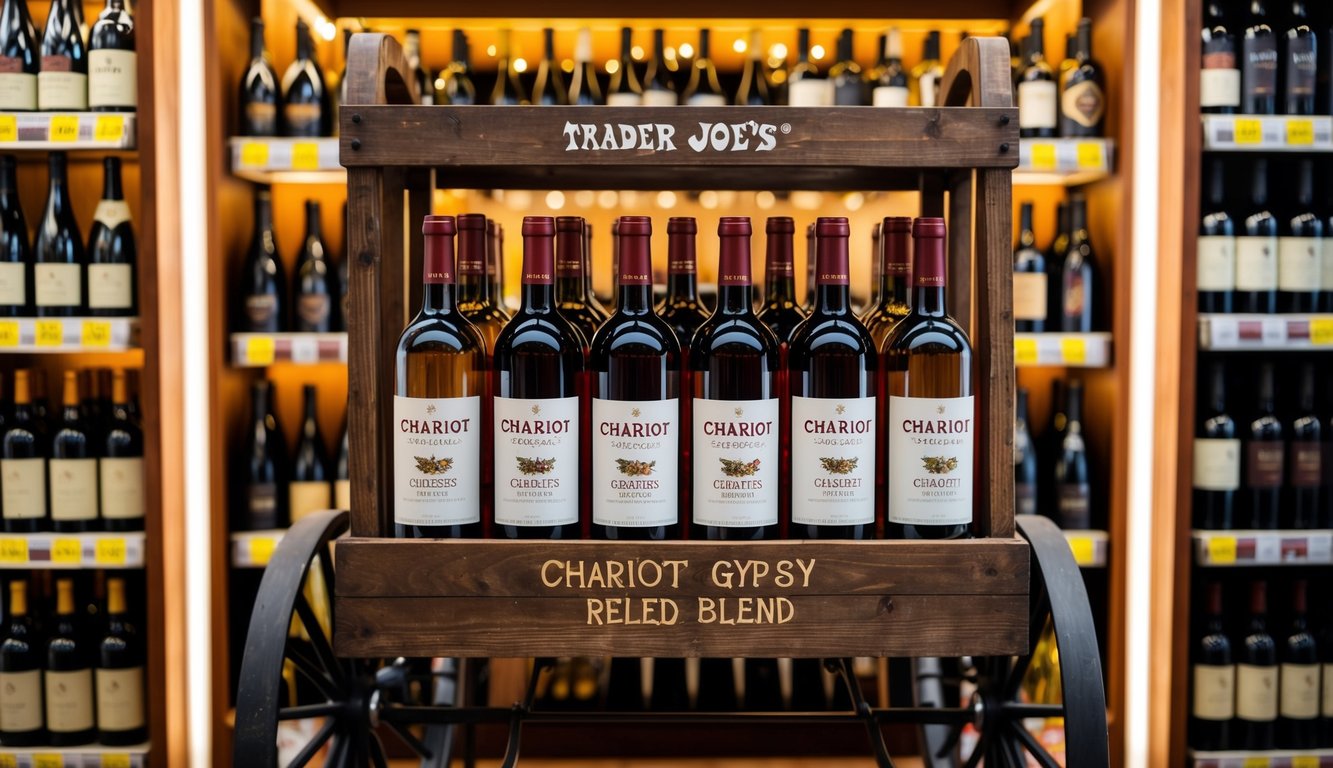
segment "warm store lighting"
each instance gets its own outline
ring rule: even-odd
[[[574,198],[575,204],[582,208],[590,208],[596,203],[596,193],[591,190],[581,190],[575,193]]]
[[[669,46],[664,48],[663,52],[664,58],[670,61],[675,61],[677,57],[677,53],[674,47]]]
[[[677,197],[674,192],[667,190],[663,190],[658,193],[656,201],[659,207],[665,209],[670,209],[675,207],[677,203]]]
[[[813,45],[810,50],[810,57],[815,60],[822,60],[825,56],[826,52],[822,45]]]
[[[493,44],[487,47],[486,51],[487,55],[491,57],[495,57],[497,53],[497,47]]]
[[[865,196],[860,192],[852,192],[845,195],[843,201],[844,205],[849,212],[855,212],[860,210],[865,204]]]
[[[617,60],[612,59],[607,61],[605,65],[606,72],[613,75],[617,72],[619,68],[619,64]]]
[[[711,190],[705,190],[700,193],[699,198],[700,205],[707,210],[713,210],[717,208],[719,203],[718,192]]]
[[[684,43],[679,46],[678,52],[680,57],[688,59],[693,57],[694,53],[694,49],[690,43]]]
[[[565,59],[561,61],[561,70],[567,74],[573,73],[575,66],[573,59]]]
[[[748,46],[745,40],[741,38],[737,38],[733,43],[732,48],[736,53],[745,53],[748,48]]]
[[[764,190],[755,194],[755,205],[762,210],[770,210],[776,205],[776,197],[773,192]]]
[[[524,73],[528,69],[528,65],[525,59],[520,57],[514,60],[513,65],[514,70],[519,73]]]
[[[613,209],[617,206],[618,200],[618,195],[616,191],[612,190],[603,190],[597,194],[597,202],[600,207],[608,210]]]
[[[563,192],[556,190],[552,190],[546,194],[545,202],[548,209],[553,210],[561,210],[565,204],[565,196]]]
[[[631,49],[631,56],[636,61],[642,61],[645,54],[644,50],[641,46],[635,45]]]
[[[771,47],[769,52],[770,58],[784,61],[788,55],[788,49],[786,45],[782,43],[776,43]]]

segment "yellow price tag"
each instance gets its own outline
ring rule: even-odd
[[[18,768],[17,757],[12,754],[0,754],[0,768]]]
[[[1069,539],[1071,548],[1076,564],[1083,566],[1090,565],[1094,562],[1095,548],[1095,544],[1092,539],[1082,536],[1076,536]]]
[[[1322,317],[1310,319],[1309,335],[1312,344],[1321,346],[1326,345],[1333,345],[1333,317]]]
[[[94,127],[94,140],[101,142],[121,142],[125,135],[125,119],[123,115],[102,115],[97,117]]]
[[[77,115],[52,115],[50,119],[48,135],[49,142],[68,143],[77,141],[79,137],[79,119]]]
[[[240,165],[244,168],[265,169],[269,162],[269,147],[266,142],[258,141],[248,141],[241,144]]]
[[[248,339],[245,346],[245,361],[251,365],[268,365],[273,363],[275,359],[275,340],[268,336],[253,336]]]
[[[249,558],[252,564],[260,566],[267,565],[271,558],[277,544],[276,539],[269,537],[256,537],[249,540]]]
[[[33,756],[32,768],[64,768],[65,763],[62,755],[49,753],[35,753]]]
[[[298,142],[292,145],[291,166],[294,170],[311,171],[319,169],[319,145],[312,142]]]
[[[1314,144],[1314,128],[1313,121],[1305,119],[1288,119],[1286,126],[1286,140],[1288,145],[1308,146]]]
[[[1105,166],[1105,157],[1102,144],[1098,142],[1079,142],[1076,147],[1076,161],[1079,169],[1098,170]]]
[[[1086,343],[1083,338],[1075,337],[1062,338],[1060,343],[1062,362],[1067,365],[1082,365],[1086,363],[1087,357]]]
[[[1271,759],[1266,756],[1251,756],[1245,758],[1242,764],[1243,768],[1270,768],[1271,764]]]
[[[0,115],[0,142],[17,142],[18,138],[17,119],[15,115],[9,114],[4,115]]]
[[[1225,565],[1234,564],[1237,559],[1237,541],[1235,537],[1229,536],[1213,536],[1207,540],[1207,552],[1209,561],[1215,565]]]
[[[1315,755],[1296,755],[1291,758],[1291,768],[1320,768],[1321,759]]]
[[[1015,338],[1015,365],[1021,366],[1030,365],[1036,365],[1038,362],[1038,344],[1036,339],[1028,338]]]
[[[0,321],[0,347],[15,347],[19,345],[21,340],[20,325],[17,321]]]
[[[131,768],[132,762],[130,756],[126,754],[113,754],[103,754],[100,761],[101,768]]]
[[[64,342],[63,322],[59,320],[36,320],[35,325],[35,346],[60,346]]]
[[[96,541],[94,560],[97,565],[113,565],[120,566],[125,565],[127,558],[127,549],[125,540],[121,538],[101,538]]]
[[[1036,143],[1032,145],[1031,160],[1033,168],[1039,170],[1055,170],[1057,166],[1057,155],[1055,145],[1050,143]]]
[[[1234,128],[1235,140],[1235,144],[1257,144],[1262,143],[1263,136],[1261,120],[1255,119],[1240,118],[1235,120]]]
[[[78,565],[82,559],[82,548],[80,540],[68,538],[56,538],[52,544],[51,557],[52,563],[68,565]]]
[[[111,342],[111,325],[110,321],[85,320],[82,325],[81,340],[84,347],[109,347]]]
[[[0,564],[13,565],[28,564],[28,544],[25,538],[0,538]]]

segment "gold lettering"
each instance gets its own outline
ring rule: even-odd
[[[672,574],[671,587],[675,589],[679,588],[680,576],[680,570],[683,568],[688,568],[689,563],[688,560],[664,560],[663,565],[672,569]]]
[[[737,598],[737,615],[735,624],[754,624],[755,620],[752,615],[753,611],[753,605],[755,598],[747,597]]]
[[[622,613],[622,599],[615,598],[606,600],[606,606],[607,624],[621,624],[625,623]]]
[[[588,598],[587,603],[588,613],[587,624],[591,625],[595,624],[599,626],[603,625],[602,613],[604,609],[604,600],[597,598]]]
[[[590,588],[597,586],[604,588],[607,586],[600,562],[594,562],[591,572],[584,586]]]
[[[794,583],[794,576],[792,572],[793,563],[788,560],[781,560],[776,564],[777,575],[775,578],[775,586],[782,588],[790,588]]]
[[[755,622],[760,624],[773,623],[774,617],[774,602],[771,600],[760,600],[757,605],[756,618]]]
[[[783,597],[776,598],[777,608],[777,623],[782,624],[789,623],[794,616],[794,607],[790,599]]]
[[[560,578],[558,577],[553,581],[548,578],[548,569],[552,566],[560,567],[562,562],[555,560],[548,560],[543,565],[541,571],[541,578],[544,585],[548,588],[554,588],[560,586]]]
[[[643,587],[650,588],[656,587],[661,582],[663,574],[662,566],[657,561],[651,560],[639,562],[638,577],[640,583]],[[651,579],[645,573],[645,568],[650,566],[657,571]]]
[[[703,624],[707,624],[716,623],[718,619],[717,613],[716,602],[713,598],[705,597],[698,597],[698,623]]]
[[[585,585],[583,580],[584,570],[584,565],[583,561],[568,561],[565,564],[565,584],[566,588],[574,588],[574,580],[577,576],[577,587],[582,589]],[[577,563],[577,569],[573,566]]]
[[[755,587],[759,587],[761,579],[767,576],[770,570],[769,564],[765,561],[752,561],[754,572],[754,579],[753,583]]]
[[[661,624],[668,625],[675,625],[679,617],[679,607],[673,599],[667,598],[661,599],[662,611],[662,615]]]
[[[624,588],[621,577],[625,569],[623,564],[618,561],[608,561],[606,571],[607,579],[610,586],[620,589]]]
[[[732,581],[733,575],[729,568],[731,561],[716,561],[713,566],[711,574],[712,581],[715,586],[728,589],[732,588]],[[720,576],[719,572],[720,567],[726,571]]]
[[[803,587],[807,589],[810,585],[810,578],[816,561],[813,557],[807,565],[804,561],[797,557],[796,563],[803,573]]]

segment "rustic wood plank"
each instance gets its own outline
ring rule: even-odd
[[[977,227],[975,232],[976,316],[983,326],[973,338],[977,388],[975,393],[981,408],[976,439],[981,454],[977,466],[976,488],[982,489],[977,498],[978,519],[983,535],[1006,539],[1014,534],[1013,438],[1015,383],[1012,303],[1011,230],[1011,180],[1009,171],[978,170],[976,184]]]
[[[699,19],[800,19],[811,17],[810,5],[802,0],[777,0],[718,3],[711,0],[686,0],[652,7],[652,18],[681,19],[691,26],[697,25]],[[319,0],[319,4],[332,18],[372,16],[382,18],[434,18],[444,15],[454,18],[494,18],[501,10],[487,4],[441,3],[436,0]],[[936,0],[928,4],[905,4],[892,6],[888,19],[1008,19],[1022,12],[1027,3],[990,0]],[[626,16],[625,5],[611,0],[582,0],[576,7],[575,16],[588,19],[618,19]],[[541,0],[511,0],[503,6],[504,18],[550,18],[554,12],[550,4]],[[838,13],[841,18],[852,19],[886,18],[886,6],[873,0],[851,0],[838,5]]]
[[[962,41],[950,60],[940,85],[946,106],[955,107],[965,106],[989,108],[1005,108],[1013,106],[1009,43],[1004,38],[994,37],[972,37]]]
[[[972,294],[973,264],[972,232],[975,213],[973,203],[973,174],[970,169],[956,172],[950,181],[948,193],[948,280],[946,289],[950,313],[963,329],[967,329],[970,338],[976,338],[978,329],[973,325],[973,298]]]
[[[417,104],[420,100],[416,92],[415,78],[410,75],[411,70],[399,43],[389,35],[380,33],[359,33],[354,35],[348,49],[347,80],[347,96],[344,105],[380,105],[395,104],[400,105]]]

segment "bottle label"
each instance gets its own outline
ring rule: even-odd
[[[643,102],[640,94],[632,93],[609,93],[606,98],[606,105],[614,107],[635,106],[641,106]]]
[[[247,524],[251,530],[271,530],[279,527],[279,511],[276,485],[272,483],[251,483],[246,486],[248,519]]]
[[[253,101],[245,104],[245,121],[248,135],[261,136],[271,136],[278,134],[277,115],[277,107],[275,103]]]
[[[890,396],[888,409],[889,457],[888,519],[893,523],[913,525],[950,525],[971,524],[973,516],[974,397],[936,398]]]
[[[19,672],[0,672],[0,733],[18,733],[39,730],[43,725],[42,697],[42,670],[30,670]]]
[[[724,527],[754,527],[772,525],[778,523],[779,447],[780,404],[777,398],[744,401],[699,399],[693,400],[693,522],[698,525]]]
[[[1243,42],[1243,66],[1244,94],[1247,99],[1258,97],[1269,97],[1276,94],[1276,88],[1278,65],[1278,57],[1275,40],[1271,37],[1267,39],[1246,37]]]
[[[1279,441],[1253,441],[1246,444],[1246,485],[1251,488],[1277,488],[1283,484],[1283,443]]]
[[[656,401],[623,401],[594,398],[592,404],[593,427],[593,522],[598,525],[629,527],[651,527],[676,524],[678,520],[679,401],[675,399]]]
[[[677,96],[674,91],[655,89],[644,90],[642,97],[642,105],[647,106],[677,106]],[[690,105],[695,105],[692,101]]]
[[[0,262],[0,305],[13,306],[24,306],[27,300],[26,291],[26,269],[25,264],[18,262]]]
[[[1232,665],[1218,665],[1196,664],[1193,668],[1193,717],[1210,721],[1230,721],[1235,715],[1235,689],[1236,668]]]
[[[832,84],[826,80],[810,78],[803,78],[789,83],[788,90],[788,106],[804,107],[831,106],[833,101],[833,91]]]
[[[289,103],[284,105],[283,110],[287,133],[291,135],[315,135],[319,133],[322,113],[320,104],[300,103]]]
[[[495,520],[498,525],[521,526],[557,526],[577,523],[579,519],[580,429],[580,397],[536,399],[495,397],[494,402]]]
[[[321,327],[328,323],[331,310],[331,297],[327,294],[300,294],[297,299],[297,314],[302,324],[309,328],[316,328]]]
[[[687,106],[699,106],[714,107],[727,106],[726,97],[719,94],[694,94],[688,99]]]
[[[1236,262],[1236,241],[1234,237],[1226,236],[1199,236],[1197,240],[1197,283],[1199,291],[1231,291],[1235,289],[1237,267]]]
[[[25,459],[0,459],[0,495],[3,499],[3,518],[8,519],[31,519],[46,517],[46,460],[42,458],[27,458]]]
[[[108,458],[100,459],[99,464],[101,503],[101,516],[107,519],[142,519],[145,515],[143,459],[138,457],[120,458]]]
[[[137,56],[135,51],[116,49],[95,49],[88,52],[89,84],[89,106],[93,109],[110,107],[133,109],[137,107]]]
[[[88,264],[88,304],[90,309],[113,309],[128,310],[133,306],[132,287],[132,267],[128,264],[99,264]]]
[[[275,323],[278,310],[278,299],[276,295],[270,294],[260,294],[245,297],[245,313],[251,328],[263,328]]]
[[[920,106],[927,107],[937,106],[938,88],[941,73],[937,67],[928,71],[919,78]],[[1054,110],[1054,95],[1052,91],[1052,115]],[[1054,123],[1052,118],[1052,127]]]
[[[1276,666],[1260,666],[1237,664],[1236,699],[1236,714],[1240,719],[1258,722],[1272,721],[1276,719],[1278,710],[1278,671]]]
[[[1105,99],[1103,90],[1099,84],[1091,80],[1086,80],[1067,88],[1061,97],[1061,110],[1064,117],[1082,126],[1090,128],[1097,126],[1105,115]]]
[[[126,731],[145,727],[145,713],[143,691],[144,671],[142,667],[124,669],[97,669],[95,673],[96,682],[97,724],[100,731]]]
[[[1090,486],[1086,483],[1064,483],[1057,486],[1057,523],[1064,530],[1085,530],[1091,527],[1090,512]]]
[[[1014,272],[1013,277],[1013,313],[1016,320],[1038,321],[1045,320],[1047,313],[1047,275],[1042,272]]]
[[[797,524],[839,526],[874,523],[874,481],[877,437],[876,423],[876,398],[814,398],[793,396],[791,400],[792,456],[792,521]]]
[[[1323,688],[1322,705],[1322,715],[1326,718],[1333,718],[1333,663],[1325,663],[1322,669]]]
[[[1020,128],[1055,128],[1057,124],[1057,85],[1052,81],[1039,81],[1024,81],[1018,85],[1019,115]]]
[[[1285,718],[1309,720],[1319,717],[1320,712],[1320,667],[1316,664],[1281,664],[1280,669],[1280,715]]]
[[[1313,98],[1317,75],[1317,57],[1315,47],[1315,36],[1307,32],[1305,35],[1295,35],[1294,30],[1288,34],[1285,47],[1286,57],[1286,72],[1285,85],[1287,98]]]
[[[1080,269],[1070,269],[1065,271],[1063,278],[1063,316],[1071,318],[1079,318],[1085,313],[1085,303],[1088,299],[1087,288],[1084,277],[1084,271]]]
[[[1277,244],[1275,237],[1236,237],[1236,271],[1235,286],[1238,291],[1264,291],[1276,289],[1278,281]]]
[[[131,213],[128,203],[123,200],[115,200],[101,199],[95,209],[94,220],[101,223],[109,229],[114,229],[121,224],[131,221]]]
[[[1333,290],[1333,232],[1322,239],[1321,276],[1320,285],[1323,290]]]
[[[874,88],[872,92],[872,105],[876,107],[908,107],[908,89],[904,86],[880,86]]]
[[[1278,242],[1278,288],[1283,291],[1294,292],[1316,292],[1320,289],[1322,247],[1319,238],[1281,237]]]
[[[1294,441],[1288,444],[1290,453],[1289,485],[1298,488],[1319,488],[1322,483],[1322,444],[1317,441]]]
[[[47,727],[52,733],[72,733],[95,728],[92,669],[82,669],[71,671],[58,671],[48,670],[45,674],[46,715]]]
[[[1231,68],[1209,68],[1208,61],[1210,56],[1219,56],[1223,54],[1205,54],[1205,68],[1201,70],[1200,97],[1202,107],[1238,107],[1240,102],[1241,84],[1241,74],[1239,69]],[[1226,54],[1230,62],[1230,67],[1234,67],[1234,55]]]
[[[1211,491],[1234,491],[1240,488],[1240,440],[1234,439],[1196,438],[1194,442],[1193,475],[1193,487],[1198,490]]]
[[[37,307],[79,306],[82,299],[82,268],[79,264],[56,263],[39,263],[34,265],[35,273],[35,296]]]
[[[49,494],[52,519],[58,521],[78,521],[95,520],[98,515],[97,501],[98,460],[93,458],[81,459],[53,459],[49,459]]]
[[[63,110],[84,111],[88,110],[87,92],[88,78],[87,74],[70,71],[71,64],[69,58],[64,56],[42,56],[42,69],[37,77],[38,85],[38,102],[40,111],[54,111]]]
[[[1037,501],[1036,486],[1030,483],[1015,483],[1015,513],[1021,515],[1031,515],[1037,513]]]
[[[334,508],[342,510],[349,510],[351,505],[351,491],[350,480],[337,480],[334,484]]]
[[[37,75],[22,73],[22,59],[15,57],[0,57],[0,110],[33,111],[37,110]]]
[[[480,522],[480,487],[481,398],[477,396],[446,398],[415,398],[395,395],[394,400],[394,448],[395,522],[402,525],[433,526],[465,525]]]
[[[294,524],[303,518],[317,512],[327,510],[332,508],[331,484],[325,481],[296,481],[289,484],[290,523]]]

